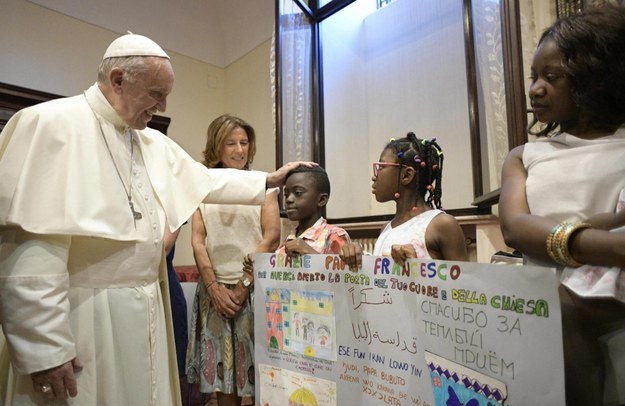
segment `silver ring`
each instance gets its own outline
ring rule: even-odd
[[[50,385],[44,384],[40,386],[41,391],[44,393],[46,393],[52,390],[52,387]]]

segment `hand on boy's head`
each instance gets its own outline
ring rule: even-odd
[[[279,187],[284,185],[286,177],[290,171],[300,166],[313,167],[318,166],[318,164],[314,162],[306,161],[297,161],[293,162],[290,162],[284,165],[275,171],[268,174],[267,177],[266,184],[267,188]]]
[[[404,266],[406,259],[417,258],[416,250],[412,244],[403,244],[405,245],[393,244],[391,250],[391,255],[394,261],[400,265]]]
[[[289,255],[293,255],[298,254],[296,255],[309,254],[317,254],[318,252],[316,251],[301,238],[297,238],[292,240],[287,241],[285,245],[285,252]]]
[[[356,272],[362,268],[362,258],[363,250],[361,245],[357,242],[352,242],[342,245],[340,252],[340,257],[347,265],[351,271]]]

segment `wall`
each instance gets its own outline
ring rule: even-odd
[[[271,90],[270,71],[271,39],[268,40],[226,68],[226,80],[225,111],[241,117],[250,123],[254,128],[258,138],[256,155],[253,164],[253,168],[258,170],[271,171],[275,169],[276,160],[275,155],[275,134],[272,107],[273,100]]]
[[[78,94],[95,82],[98,65],[107,46],[118,34],[47,9],[23,0],[0,0],[0,54],[2,58],[0,65],[0,81],[10,84],[62,95]],[[242,116],[258,129],[259,147],[256,169],[273,169],[275,160],[274,135],[272,122],[269,71],[269,57],[270,39],[265,43],[225,69],[219,68],[167,50],[172,60],[176,76],[174,89],[168,100],[167,112],[162,115],[172,118],[168,134],[196,159],[201,157],[206,129],[211,120],[227,111]],[[175,260],[176,265],[194,264],[190,246],[190,223],[184,227],[179,238]],[[248,91],[246,97],[234,98],[235,94],[242,94],[244,90]]]
[[[326,168],[331,177],[333,193],[328,205],[327,217],[331,219],[395,213],[394,202],[379,204],[371,193],[372,162],[378,161],[383,148],[390,138],[402,138],[411,130],[420,138],[436,138],[444,151],[445,163],[441,187],[443,206],[448,209],[468,208],[473,200],[471,152],[462,3],[455,0],[436,1],[418,0],[403,1],[399,0],[369,14],[366,9],[360,9],[360,2],[354,3],[324,21],[321,28],[324,70],[324,103]]]
[[[260,170],[271,170],[275,168],[275,136],[273,119],[271,111],[272,99],[270,87],[269,67],[271,40],[267,39],[261,45],[230,65],[223,69],[169,51],[176,74],[176,81],[173,93],[168,100],[168,109],[164,115],[172,118],[168,134],[195,158],[199,160],[203,148],[206,128],[212,119],[226,112],[240,116],[250,122],[256,129],[258,138],[258,148],[254,168]],[[63,95],[71,95],[79,93],[95,82],[97,66],[106,47],[118,34],[46,9],[24,0],[0,0],[0,54],[2,58],[0,65],[0,81],[11,84]],[[189,265],[194,264],[190,243],[191,224],[182,228],[175,259],[175,265]],[[358,183],[369,205],[370,187],[370,161],[377,160],[379,144],[374,152],[363,151],[364,161],[362,175],[367,179]],[[343,173],[334,182],[360,172],[351,170],[345,171],[331,173]],[[353,169],[354,156],[339,161]],[[356,123],[352,122],[353,126],[347,125],[340,138],[354,130]],[[375,207],[380,211],[382,205],[375,203]]]
[[[192,152],[197,159],[201,159],[201,152],[204,147],[206,130],[211,121],[220,114],[229,113],[240,117],[247,121],[254,127],[257,138],[257,150],[252,169],[271,171],[275,169],[275,134],[272,116],[272,101],[270,85],[269,66],[271,39],[267,41],[226,68],[219,80],[212,78],[213,86],[221,88],[224,94],[222,104],[214,111],[210,109],[210,114],[197,112],[196,117],[201,117],[201,126],[196,132],[192,140],[184,140],[190,142],[187,150]],[[194,264],[192,250],[190,245],[191,231],[190,221],[181,231],[179,236],[174,259],[175,265],[189,265]],[[190,92],[194,83],[190,82]],[[179,81],[177,72],[177,82]],[[172,128],[174,123],[172,118]]]

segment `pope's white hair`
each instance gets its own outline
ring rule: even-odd
[[[147,68],[146,60],[149,58],[153,58],[166,59],[164,58],[149,56],[150,57],[139,56],[128,56],[126,57],[113,57],[104,59],[100,64],[98,70],[97,80],[99,83],[106,84],[110,73],[113,68],[120,68],[123,72],[123,78],[125,81],[134,82],[138,72]]]

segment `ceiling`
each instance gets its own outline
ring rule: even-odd
[[[275,0],[86,0],[27,0],[33,3],[80,20],[120,34],[130,31],[150,37],[165,49],[223,68],[237,60],[270,38],[272,34],[275,15]]]

